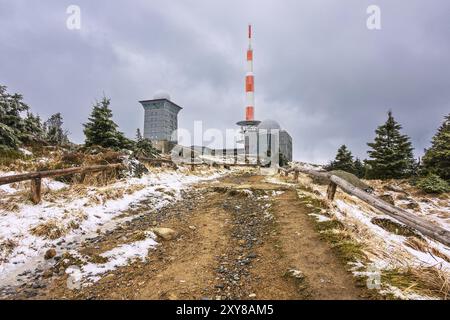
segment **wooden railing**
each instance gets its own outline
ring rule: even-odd
[[[299,172],[328,180],[329,184],[327,192],[327,196],[328,200],[333,201],[337,187],[339,186],[343,191],[358,198],[384,213],[392,217],[400,222],[445,245],[450,247],[450,231],[447,230],[426,220],[419,216],[411,213],[386,202],[379,198],[353,185],[342,178],[327,172],[322,172],[314,170],[298,168],[294,168],[286,169],[280,168],[279,173],[287,176],[291,173],[294,173],[294,180],[297,181],[299,176]]]
[[[79,167],[53,170],[41,171],[0,177],[0,185],[10,184],[12,183],[24,181],[31,180],[31,196],[33,203],[38,204],[41,200],[41,182],[42,178],[52,177],[56,177],[65,176],[73,174],[81,174],[83,178],[86,173],[103,171],[113,169],[118,169],[124,166],[121,164],[110,164],[106,165],[99,165],[84,167]]]

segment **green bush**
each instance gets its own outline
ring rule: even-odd
[[[445,180],[441,179],[438,175],[434,174],[429,174],[429,175],[421,179],[417,182],[417,187],[418,187],[423,191],[427,193],[440,193],[449,192],[450,190],[450,186]]]

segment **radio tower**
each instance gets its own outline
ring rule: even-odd
[[[247,71],[245,81],[246,99],[245,120],[237,122],[237,125],[241,127],[241,132],[244,136],[244,140],[246,157],[246,163],[247,161],[247,157],[250,152],[258,154],[258,152],[255,146],[250,146],[251,142],[250,135],[252,133],[257,136],[257,128],[261,121],[254,120],[255,97],[254,99],[254,84],[253,61],[252,36],[252,27],[250,24],[248,27],[248,39],[249,43],[247,53]]]

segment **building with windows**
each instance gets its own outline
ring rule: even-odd
[[[145,112],[144,119],[144,130],[143,137],[151,140],[155,148],[164,153],[169,152],[174,145],[178,143],[176,135],[173,134],[178,128],[178,113],[182,108],[170,100],[170,96],[166,93],[157,93],[152,100],[144,100],[139,102],[143,107]]]

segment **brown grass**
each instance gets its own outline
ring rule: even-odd
[[[50,220],[46,222],[38,225],[30,229],[30,233],[36,236],[46,238],[44,239],[49,239],[54,240],[59,238],[63,236],[67,233],[68,230],[63,226],[56,221],[54,220]]]

